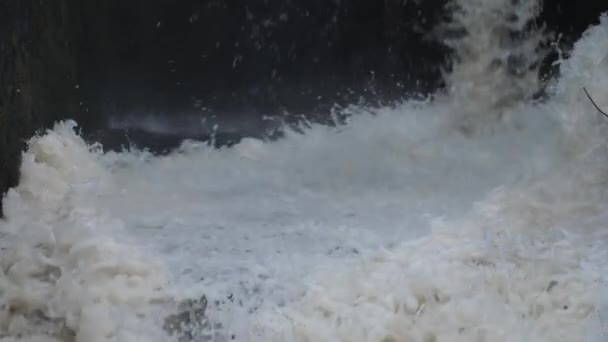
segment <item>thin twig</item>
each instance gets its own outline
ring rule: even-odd
[[[583,89],[586,95],[597,110],[603,115],[607,118],[608,118],[608,114],[599,108],[599,107],[595,102],[588,92],[584,86]]]

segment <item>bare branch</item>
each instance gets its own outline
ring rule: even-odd
[[[581,88],[583,89],[586,95],[597,110],[603,115],[607,118],[608,118],[608,114],[601,109],[599,107],[595,102],[588,92],[585,87]]]

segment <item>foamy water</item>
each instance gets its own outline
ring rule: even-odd
[[[231,148],[217,150],[195,143],[185,143],[180,150],[162,158],[139,152],[103,154],[76,135],[71,122],[61,123],[44,135],[33,139],[24,155],[21,183],[4,198],[7,219],[0,224],[0,341],[177,341],[163,330],[164,317],[176,313],[180,300],[207,296],[209,324],[192,324],[193,340],[296,341],[608,341],[608,258],[608,172],[606,123],[580,90],[585,85],[601,107],[608,108],[608,22],[605,18],[578,42],[570,60],[562,62],[562,75],[553,86],[551,99],[542,104],[519,103],[502,112],[503,121],[480,122],[474,134],[464,134],[453,117],[467,117],[475,104],[444,98],[434,102],[406,102],[392,108],[370,109],[354,108],[349,124],[339,127],[313,126],[303,134],[291,133],[275,143],[249,139]],[[486,103],[479,103],[481,110],[490,110]]]

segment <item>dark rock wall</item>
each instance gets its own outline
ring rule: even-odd
[[[105,68],[99,68],[85,79],[108,108],[117,107],[117,111],[143,110],[147,107],[154,110],[180,112],[196,107],[223,112],[248,110],[270,114],[285,110],[304,112],[315,107],[320,97],[350,101],[363,94],[396,96],[408,91],[430,91],[439,85],[440,69],[444,59],[440,44],[425,35],[441,13],[443,0],[429,0],[421,2],[394,0],[379,1],[373,0],[291,0],[236,0],[126,1],[108,0],[113,22],[86,43],[87,60],[93,60],[100,54],[106,54]]]
[[[25,141],[40,128],[47,127],[56,120],[71,115],[76,116],[79,112],[76,90],[74,86],[76,77],[76,63],[73,46],[68,36],[73,29],[70,19],[70,7],[68,1],[62,0],[49,1],[4,0],[0,2],[0,182],[0,193],[17,184],[21,152],[24,148]]]

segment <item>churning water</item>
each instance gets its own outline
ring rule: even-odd
[[[259,341],[608,341],[608,125],[581,91],[585,85],[600,107],[608,108],[608,19],[604,17],[598,26],[590,28],[561,67],[562,74],[551,87],[548,101],[533,104],[518,95],[530,86],[530,80],[501,68],[495,60],[479,58],[469,48],[456,65],[448,93],[431,102],[408,102],[386,109],[353,108],[349,124],[340,127],[312,126],[303,134],[293,132],[272,143],[248,138],[232,148],[215,149],[189,141],[171,155],[155,157],[144,152],[102,153],[75,134],[72,122],[58,123],[53,130],[32,139],[24,155],[21,183],[4,198],[7,219],[0,223],[0,341],[203,341],[214,340]],[[493,65],[494,78],[480,74],[480,64]],[[504,15],[491,6],[497,0],[485,2],[489,12],[474,15]],[[489,85],[497,98],[483,88],[485,79],[509,82]],[[476,7],[463,6],[458,14],[467,18]],[[182,317],[187,298],[196,309]],[[476,84],[467,82],[467,71]]]

